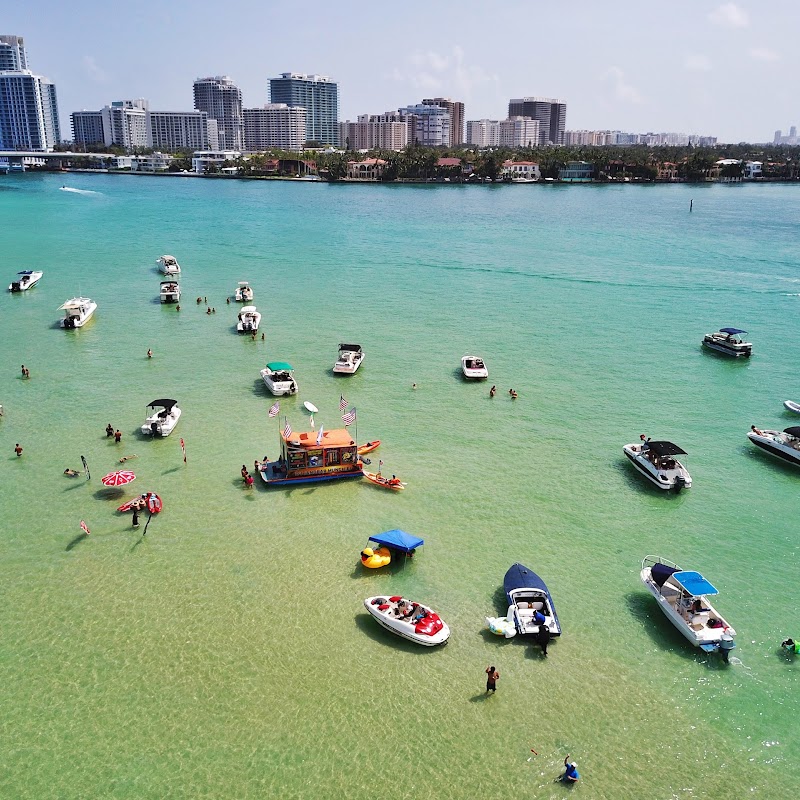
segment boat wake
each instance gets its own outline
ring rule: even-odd
[[[64,186],[60,187],[60,191],[70,192],[85,195],[98,195],[103,193],[91,190],[80,189]]]

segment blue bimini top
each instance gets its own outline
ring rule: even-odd
[[[380,534],[370,536],[369,540],[403,552],[409,552],[423,545],[425,540],[398,529],[394,529]]]
[[[672,579],[682,587],[687,592],[693,596],[714,595],[718,595],[718,590],[705,579],[700,573],[693,571],[682,571],[673,573]]]

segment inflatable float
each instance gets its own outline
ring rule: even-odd
[[[124,512],[131,511],[135,506],[141,511],[143,503],[147,511],[152,514],[157,514],[162,510],[163,506],[161,498],[156,494],[152,492],[148,492],[123,504],[117,508],[117,512]]]
[[[516,629],[514,624],[507,619],[507,617],[486,617],[486,623],[488,628],[493,634],[506,637],[504,638],[513,638],[516,634]]]
[[[391,554],[387,547],[381,547],[376,550],[370,547],[365,547],[361,552],[361,562],[365,567],[373,569],[382,567],[388,565],[391,561]]]

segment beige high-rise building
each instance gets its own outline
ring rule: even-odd
[[[345,146],[352,150],[360,150],[381,149],[397,151],[403,150],[408,144],[408,123],[398,112],[387,112],[381,115],[360,115],[355,122],[347,121],[339,123],[339,139],[341,146]]]
[[[243,109],[244,133],[244,146],[246,151],[260,152],[272,149],[280,149],[301,152],[307,139],[307,109],[303,107],[291,107],[284,103],[269,103],[261,108]]]
[[[423,99],[422,104],[424,105],[437,106],[446,109],[450,114],[451,118],[449,146],[457,146],[465,143],[464,134],[464,126],[465,110],[464,103],[447,98],[433,98]]]

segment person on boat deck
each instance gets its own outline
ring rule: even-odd
[[[392,475],[392,478],[387,482],[391,485],[397,485],[401,483],[396,477],[395,475]]]
[[[763,431],[759,430],[755,425],[751,425],[751,431],[755,434],[760,436],[764,435]]]
[[[533,620],[534,624],[542,626],[546,623],[546,619],[545,615],[538,610],[536,610],[533,616]]]
[[[640,441],[641,443],[640,448],[643,453],[649,449],[649,443],[650,439],[644,434],[640,434]]]
[[[569,755],[567,755],[564,762],[565,770],[564,774],[562,776],[561,780],[568,783],[573,783],[578,781],[580,776],[579,775],[576,762],[569,762]]]

